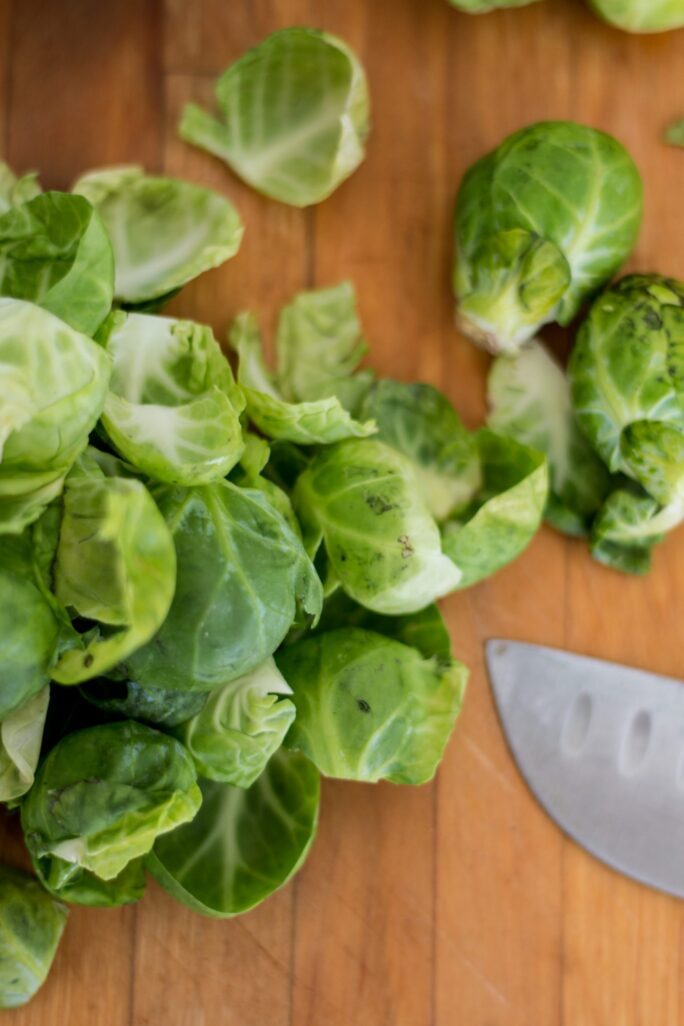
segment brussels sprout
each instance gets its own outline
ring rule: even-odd
[[[43,884],[58,898],[71,904],[100,908],[111,908],[135,903],[142,898],[146,887],[146,877],[144,859],[140,857],[131,861],[114,878],[105,880],[89,870],[77,867],[70,868],[68,877],[62,876],[58,882],[51,882],[41,877]],[[40,876],[40,869],[36,864],[36,868]]]
[[[488,423],[499,434],[508,436],[543,453],[548,458],[551,484],[545,515],[547,520],[560,530],[573,536],[584,536],[588,534],[592,520],[609,491],[611,483],[610,475],[577,426],[571,402],[569,385],[563,370],[540,342],[533,342],[515,354],[502,355],[493,362],[488,381],[488,396],[490,407]]]
[[[37,180],[36,172],[29,172],[18,179],[6,163],[0,161],[0,216],[8,210],[21,204],[40,194],[41,190]]]
[[[217,82],[215,91],[222,121],[193,104],[185,107],[179,127],[180,137],[222,159],[252,187],[270,197],[297,206],[308,206],[327,198],[358,166],[364,158],[364,142],[369,130],[369,98],[364,70],[349,46],[331,35],[306,28],[290,28],[274,33],[228,68]]]
[[[590,4],[597,13],[609,23],[630,32],[640,33],[659,32],[684,26],[684,0],[589,0]]]
[[[473,14],[486,13],[499,9],[510,8],[516,8],[529,5],[537,0],[447,0],[451,5],[462,11]]]
[[[203,805],[193,821],[159,839],[147,859],[148,868],[157,881],[177,900],[204,915],[226,918],[248,911],[284,885],[301,867],[314,840],[318,818],[320,779],[317,770],[303,755],[279,750],[270,760],[259,778],[247,789],[205,780],[200,781]]]
[[[38,761],[49,699],[49,687],[46,686],[7,716],[0,725],[0,802],[11,802],[25,794],[33,784],[35,771]]]
[[[295,618],[297,597],[313,616],[319,612],[322,599],[320,583],[299,539],[263,493],[223,481],[192,489],[159,488],[153,493],[174,537],[177,559],[177,586],[169,614],[153,640],[130,656],[119,670],[120,675],[144,686],[209,691],[258,667],[279,646]]]
[[[426,657],[418,650],[374,632],[356,627],[322,633],[283,648],[276,657],[279,667],[293,689],[296,717],[285,742],[287,746],[308,756],[325,776],[373,782],[383,779],[405,784],[421,784],[433,778],[461,706],[467,675],[465,667],[450,659]]]
[[[0,865],[0,1009],[17,1008],[30,1000],[44,983],[49,972],[67,920],[68,910],[48,895],[34,878],[14,868]]]
[[[259,430],[269,438],[285,440],[304,445],[329,444],[350,437],[364,437],[376,431],[373,422],[360,423],[352,419],[335,395],[309,402],[290,403],[283,397],[263,362],[260,334],[256,320],[251,313],[243,313],[236,319],[230,333],[230,343],[239,356],[238,381],[245,395],[248,415]]]
[[[80,686],[80,692],[87,702],[99,709],[116,717],[133,718],[152,725],[167,728],[176,727],[198,714],[206,702],[206,694],[199,692],[190,692],[168,689],[143,687],[133,681],[119,681],[100,678]]]
[[[379,428],[378,438],[399,451],[411,460],[421,494],[433,516],[441,521],[465,505],[474,497],[482,481],[476,439],[464,427],[455,409],[446,397],[434,387],[424,384],[407,385],[384,378],[371,387],[362,405],[362,417],[374,420]]]
[[[518,131],[469,169],[459,190],[455,216],[456,265],[454,276],[459,328],[480,346],[495,353],[514,350],[535,335],[541,325],[553,321],[568,325],[588,297],[613,276],[635,244],[642,213],[642,183],[631,157],[615,139],[594,129],[570,122],[541,122]]]
[[[114,261],[111,243],[100,217],[86,198],[58,192],[46,192],[8,211],[0,219],[0,294],[34,302],[59,317],[77,331],[92,336],[110,311],[114,288]]]
[[[175,553],[172,537],[163,518],[143,483],[132,478],[106,477],[90,451],[78,463],[67,480],[64,497],[64,513],[55,538],[54,591],[61,606],[88,621],[88,629],[83,635],[74,631],[70,642],[52,670],[52,678],[62,684],[79,683],[106,672],[153,636],[165,618],[173,598],[175,582]]]
[[[58,892],[84,869],[106,881],[114,880],[131,861],[149,852],[157,837],[194,817],[201,802],[194,766],[188,753],[177,740],[130,720],[93,727],[67,736],[52,749],[37,771],[35,783],[21,806],[21,819],[26,842],[41,880],[51,890]]]
[[[292,695],[291,689],[278,670],[273,659],[269,658],[256,669],[212,692],[204,708],[180,728],[178,735],[192,756],[200,776],[245,788],[251,786],[264,769],[269,759],[280,746],[295,716],[295,707],[289,699],[279,697]]]
[[[469,510],[447,521],[443,527],[443,551],[460,570],[459,588],[467,587],[493,574],[515,558],[527,547],[539,528],[548,495],[548,466],[545,457],[535,450],[483,428],[477,435],[484,485]]]
[[[140,473],[171,484],[194,485],[225,477],[241,456],[244,448],[239,415],[244,407],[244,399],[234,380],[231,369],[210,328],[191,322],[155,316],[117,312],[110,319],[100,338],[112,359],[110,390],[102,416],[102,423],[113,445]]]
[[[569,366],[573,402],[580,426],[611,471],[621,471],[636,480],[664,507],[684,496],[684,401],[682,397],[682,370],[681,341],[684,337],[684,284],[654,275],[633,275],[623,279],[597,299],[579,333]]]
[[[109,380],[109,359],[99,346],[48,312],[31,303],[4,297],[0,302],[0,395],[2,399],[2,419],[0,423],[0,533],[17,532],[39,517],[42,511],[60,491],[66,474],[83,449],[104,405]]]
[[[684,498],[664,508],[637,487],[632,489],[624,488],[617,489],[609,496],[593,524],[591,552],[598,561],[615,569],[634,574],[645,574],[650,568],[652,548],[672,529],[684,520]]]
[[[439,530],[422,499],[410,463],[400,454],[380,441],[352,439],[320,450],[296,483],[294,501],[310,551],[314,553],[323,540],[330,564],[345,591],[359,603],[376,612],[393,615],[415,611],[454,589],[460,581],[461,571],[442,552]]]
[[[115,294],[117,299],[127,304],[143,304],[174,291],[204,271],[218,266],[235,255],[240,246],[243,228],[236,210],[227,200],[208,189],[171,178],[148,176],[140,167],[118,167],[95,170],[83,175],[74,185],[74,192],[87,198],[99,212],[112,240],[115,260]]]

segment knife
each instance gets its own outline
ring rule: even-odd
[[[684,683],[664,676],[537,645],[495,639],[486,643],[486,660],[498,712],[509,747],[526,783],[549,815],[572,839],[611,867],[643,883],[679,897],[684,897]]]

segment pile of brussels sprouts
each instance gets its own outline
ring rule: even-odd
[[[660,32],[684,26],[684,0],[587,0],[590,7],[608,23],[629,32],[640,33]],[[451,5],[462,11],[470,13],[485,13],[498,9],[522,7],[539,0],[447,0]]]

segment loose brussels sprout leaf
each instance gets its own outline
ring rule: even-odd
[[[270,656],[265,662],[249,673],[213,691],[203,709],[180,728],[178,735],[190,752],[200,776],[245,788],[251,786],[264,769],[269,759],[280,746],[295,716],[295,707],[289,699],[279,697],[292,695],[291,689]]]
[[[573,402],[580,427],[609,468],[614,472],[621,471],[639,481],[661,505],[668,505],[684,494],[684,367],[681,354],[684,341],[684,284],[655,275],[632,275],[623,279],[596,300],[580,330],[569,368]]]
[[[28,791],[33,783],[35,771],[38,761],[49,699],[49,687],[46,686],[7,716],[0,725],[0,802],[10,802],[20,797]]]
[[[248,431],[244,433],[243,439],[244,443],[244,449],[239,462],[240,468],[249,479],[259,477],[269,461],[270,457],[270,445],[266,440]]]
[[[610,489],[610,475],[578,428],[572,407],[568,381],[562,369],[541,343],[534,341],[515,354],[502,355],[494,361],[488,378],[489,426],[495,431],[543,453],[548,458],[551,487],[544,516],[558,529],[573,536],[584,536],[588,534],[592,520]]]
[[[590,4],[597,13],[609,23],[626,31],[638,33],[660,32],[684,26],[684,3],[680,0],[590,0]]]
[[[320,780],[317,770],[304,756],[280,749],[269,761],[261,776],[247,789],[201,779],[202,807],[192,822],[158,840],[147,859],[147,866],[154,878],[175,898],[195,911],[208,916],[226,918],[249,911],[281,887],[302,867],[314,839],[318,820]]]
[[[154,495],[174,537],[177,559],[177,581],[174,599],[166,620],[152,641],[129,657],[120,669],[121,675],[142,685],[202,691],[211,690],[256,668],[280,645],[295,617],[297,599],[316,617],[322,604],[321,585],[299,539],[263,493],[224,481],[193,489],[159,488]]]
[[[68,910],[49,896],[34,878],[14,868],[0,865],[0,1009],[11,1009],[23,1005],[32,998],[45,981],[49,972],[67,920]]]
[[[106,672],[153,636],[164,620],[172,601],[175,583],[175,551],[171,534],[151,496],[141,481],[119,477],[106,477],[92,459],[82,459],[67,481],[64,496],[64,507],[54,568],[54,591],[62,606],[97,626],[74,638],[72,646],[62,653],[52,671],[52,678],[62,684],[79,683]]]
[[[135,903],[143,896],[146,885],[144,858],[140,857],[129,862],[121,872],[112,879],[104,880],[94,873],[83,868],[73,867],[73,871],[53,885],[46,879],[41,876],[42,883],[54,896],[71,904],[100,908],[110,908]],[[34,862],[37,872],[41,875],[40,866]]]
[[[230,333],[230,344],[239,356],[238,381],[245,395],[248,415],[259,430],[270,438],[290,441],[302,445],[329,444],[350,437],[364,437],[376,431],[373,422],[361,423],[354,421],[335,396],[309,402],[289,403],[280,394],[263,361],[260,333],[254,314],[242,313],[235,321]]]
[[[131,718],[156,726],[167,728],[176,727],[200,712],[206,701],[206,693],[144,687],[133,681],[117,681],[101,678],[81,686],[80,692],[87,701],[97,708],[118,717]]]
[[[0,294],[33,302],[59,317],[77,331],[92,336],[108,314],[112,303],[114,287],[114,261],[111,243],[101,219],[91,204],[83,197],[57,192],[46,192],[6,212],[0,219]]]
[[[467,669],[458,662],[423,656],[418,650],[379,634],[358,627],[319,634],[283,648],[277,655],[278,666],[292,687],[297,716],[286,739],[287,746],[308,756],[325,776],[372,782],[385,779],[402,784],[422,784],[433,778],[459,712],[467,679]]]
[[[680,500],[663,509],[649,496],[636,489],[619,489],[611,493],[595,520],[592,532],[592,555],[600,562],[615,569],[634,574],[644,574],[650,569],[652,548],[663,539],[664,534],[684,521],[684,501]]]
[[[59,638],[60,626],[49,600],[43,592],[34,570],[30,534],[26,533],[20,536],[0,538],[0,692],[0,720],[4,720],[42,690],[48,682],[49,670]]]
[[[495,10],[507,8],[515,8],[526,6],[536,0],[447,0],[451,5],[462,11],[474,14],[487,13]]]
[[[493,352],[513,351],[536,334],[540,326],[553,320],[568,325],[586,299],[614,274],[634,246],[642,214],[642,183],[631,157],[617,141],[602,132],[571,122],[542,122],[516,132],[469,169],[459,190],[455,218],[456,261],[454,285],[459,307],[459,327],[477,343]]]
[[[147,853],[158,836],[193,818],[202,802],[191,756],[177,740],[132,720],[92,727],[65,737],[51,750],[38,769],[34,785],[21,806],[21,819],[26,842],[39,875],[49,889],[59,890],[83,869],[110,882],[133,860]]]
[[[48,312],[31,303],[3,297],[0,301],[0,395],[2,399],[2,420],[0,424],[0,533],[21,531],[26,524],[38,518],[43,509],[59,492],[63,478],[87,442],[88,434],[94,427],[104,404],[109,380],[109,359],[99,346]]]
[[[364,69],[347,44],[331,35],[306,28],[289,28],[272,34],[227,69],[217,82],[216,93],[222,121],[193,104],[186,105],[179,127],[180,137],[224,160],[233,171],[259,192],[282,202],[301,207],[320,202],[332,193],[360,164],[364,156],[364,143],[369,130],[369,98]]]
[[[37,180],[36,172],[29,172],[18,179],[5,162],[0,161],[0,216],[8,210],[34,198],[40,194],[41,190]]]
[[[351,377],[367,349],[357,314],[354,288],[348,281],[335,286],[300,293],[281,311],[277,335],[277,382],[285,398],[293,402],[313,400],[326,397],[337,381]]]
[[[465,506],[472,500],[481,483],[481,477],[477,445],[474,435],[467,431],[449,400],[438,389],[426,384],[405,384],[385,379],[376,383],[369,392],[362,406],[362,416],[373,419],[378,425],[378,438],[405,455],[411,461],[422,496],[431,513],[438,521],[445,519],[456,510]]]
[[[244,231],[236,209],[224,198],[208,189],[171,178],[149,176],[138,166],[99,169],[85,174],[74,185],[74,192],[84,196],[96,207],[112,239],[115,261],[115,294],[117,299],[127,304],[146,303],[177,289],[203,272],[220,265],[237,253]]]
[[[298,480],[293,497],[308,550],[314,552],[323,539],[332,569],[345,591],[360,604],[379,613],[395,615],[416,611],[457,587],[462,573],[443,552],[438,528],[422,499],[410,464],[403,456],[385,444],[374,440],[349,440],[320,450]]]
[[[102,415],[102,423],[113,445],[140,473],[171,484],[194,485],[225,477],[241,456],[244,448],[239,415],[244,406],[244,399],[233,378],[232,372],[210,328],[188,321],[148,315],[117,312],[109,321],[101,339],[112,360],[110,391]]]
[[[483,428],[477,435],[483,476],[483,489],[469,512],[446,523],[443,534],[443,547],[446,554],[460,570],[459,588],[467,587],[491,575],[516,558],[529,544],[539,527],[547,500],[549,475],[546,458],[536,450]]]

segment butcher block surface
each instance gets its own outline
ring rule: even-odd
[[[549,0],[527,8],[473,18],[438,0],[0,0],[0,132],[5,158],[17,171],[40,169],[44,187],[67,188],[79,172],[99,165],[133,163],[212,186],[236,202],[246,224],[240,256],[188,286],[173,303],[173,312],[211,323],[220,336],[239,309],[256,308],[269,328],[280,306],[298,289],[353,280],[375,369],[402,380],[424,380],[445,390],[471,427],[483,419],[486,358],[455,333],[450,286],[452,206],[460,177],[471,162],[520,125],[546,118],[572,118],[612,131],[632,151],[645,179],[647,212],[631,267],[684,277],[684,154],[661,143],[664,125],[684,113],[684,32],[633,38],[599,22],[578,0]],[[684,528],[658,550],[650,577],[631,580],[592,563],[585,546],[543,529],[523,557],[494,578],[443,603],[457,655],[473,669],[465,707],[436,782],[418,789],[325,782],[319,837],[299,878],[258,909],[233,921],[206,920],[177,904],[153,883],[139,906],[105,911],[74,908],[50,978],[31,1005],[2,1017],[15,1026],[684,1026],[684,905],[614,874],[561,836],[521,783],[502,738],[483,664],[484,639],[501,636],[555,645],[684,678]],[[369,74],[374,124],[365,164],[328,202],[300,211],[264,199],[239,182],[221,163],[177,139],[178,113],[188,100],[210,103],[215,75],[272,30],[295,24],[314,25],[340,35],[357,50]],[[15,825],[2,822],[2,856],[22,860]]]

